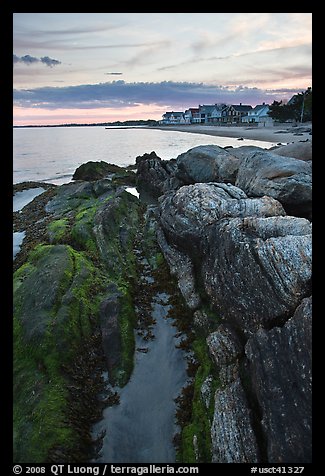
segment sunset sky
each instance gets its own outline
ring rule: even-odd
[[[159,119],[166,110],[178,111],[203,104],[226,103],[255,105],[262,102],[272,103],[274,99],[286,99],[312,85],[311,67],[312,13],[15,13],[13,17],[14,125],[34,124],[91,123],[133,119]]]

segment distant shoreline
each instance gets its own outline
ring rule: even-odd
[[[296,126],[287,125],[283,126],[261,127],[235,126],[213,126],[197,124],[182,125],[152,126],[144,128],[168,131],[174,131],[190,133],[203,134],[214,136],[230,137],[232,138],[256,140],[279,143],[289,143],[309,140],[312,141],[312,136],[309,132],[312,128],[312,123],[308,123]],[[303,132],[304,129],[308,132]]]
[[[245,125],[237,126],[221,126],[198,124],[176,125],[154,125],[143,122],[127,121],[123,123],[73,124],[69,124],[34,126],[13,126],[14,128],[69,127],[103,127],[106,129],[142,129],[183,132],[188,133],[201,134],[211,136],[230,137],[232,138],[256,140],[282,144],[293,143],[301,141],[312,141],[312,136],[309,131],[312,131],[312,123],[309,122],[297,125],[284,124],[280,125],[264,127],[258,126],[254,127]]]

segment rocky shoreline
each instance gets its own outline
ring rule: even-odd
[[[212,462],[237,462],[299,463],[311,461],[311,168],[311,162],[301,158],[301,150],[297,149],[298,159],[284,155],[255,147],[222,150],[219,146],[199,146],[177,157],[175,161],[163,161],[153,153],[138,158],[138,190],[150,190],[157,197],[160,229],[158,233],[158,241],[172,272],[177,278],[180,291],[206,339],[210,354],[218,373],[219,385],[214,394],[214,410],[211,422]],[[200,435],[192,434],[193,449]]]
[[[14,230],[26,232],[26,237],[14,263],[14,293],[15,385],[14,392],[15,462],[74,462],[91,457],[89,451],[91,426],[104,407],[97,395],[107,392],[109,405],[118,400],[101,379],[103,369],[108,369],[111,384],[125,385],[133,370],[134,329],[139,323],[137,313],[143,302],[145,317],[146,288],[139,289],[139,249],[156,270],[168,268],[175,281],[165,278],[186,305],[176,305],[180,329],[188,333],[186,345],[194,352],[195,360],[188,362],[192,383],[179,399],[178,419],[182,429],[176,440],[179,462],[309,463],[311,459],[311,169],[310,156],[299,147],[288,156],[284,150],[267,151],[258,147],[221,148],[217,146],[199,146],[170,161],[163,161],[153,152],[136,158],[137,173],[104,163],[90,163],[76,172],[74,183],[51,187],[14,215]],[[141,200],[126,192],[125,188],[136,184]],[[150,332],[150,323],[143,320],[142,332]]]

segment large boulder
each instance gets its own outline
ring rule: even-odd
[[[312,144],[311,140],[306,142],[297,142],[285,145],[280,146],[272,150],[273,153],[281,156],[290,157],[305,161],[312,161]]]
[[[229,182],[233,184],[235,183],[238,168],[240,160],[226,150],[216,145],[201,145],[193,148],[184,153],[179,155],[176,160],[177,168],[175,175],[186,184],[191,184],[199,182]]]
[[[280,203],[270,197],[264,197],[256,199],[247,198],[244,192],[235,186],[216,183],[211,183],[207,184],[199,184],[184,186],[175,192],[166,194],[159,200],[160,218],[161,224],[167,239],[182,250],[188,251],[193,255],[202,244],[202,238],[206,233],[206,228],[215,223],[222,218],[227,217],[267,216],[284,215],[285,213]]]
[[[201,261],[202,276],[206,292],[219,313],[248,336],[262,327],[268,327],[288,318],[302,299],[310,294],[311,278],[311,254],[312,242],[310,221],[302,218],[277,216],[266,218],[254,217],[222,219],[211,226],[205,248],[205,259]]]
[[[268,463],[310,463],[312,458],[312,432],[311,428],[312,410],[311,406],[312,378],[311,370],[312,360],[312,335],[311,331],[312,315],[312,298],[305,298],[292,316],[282,328],[276,327],[268,331],[260,329],[246,344],[246,354],[249,360],[253,389],[258,401],[262,414],[261,422],[267,449]]]
[[[78,167],[74,173],[73,180],[77,180],[90,181],[98,180],[105,177],[109,174],[115,173],[117,172],[124,171],[124,169],[114,164],[109,164],[104,161],[90,161],[83,164]]]
[[[249,145],[247,146],[245,146],[235,147],[231,149],[231,154],[240,159],[246,158],[248,154],[255,152],[261,152],[265,151],[265,149],[261,147]]]
[[[312,201],[312,180],[311,165],[306,162],[289,157],[283,157],[268,151],[258,151],[249,154],[246,158],[242,159],[239,167],[235,185],[245,191],[248,196],[255,197],[260,197],[266,195],[270,196],[280,201],[288,214],[307,217],[311,217]]]

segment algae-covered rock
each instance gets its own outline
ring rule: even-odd
[[[62,367],[68,365],[74,360],[80,351],[83,341],[91,336],[93,328],[93,321],[98,311],[101,288],[100,275],[91,262],[82,254],[65,245],[39,245],[30,255],[28,261],[14,273],[14,454],[16,462],[29,462],[34,463],[46,461],[49,451],[55,447],[62,447],[68,453],[78,446],[80,435],[71,425],[68,418],[69,402],[68,381]]]
[[[104,161],[90,161],[83,164],[78,167],[75,172],[73,176],[73,180],[78,180],[91,181],[98,180],[105,177],[109,174],[118,172],[124,169],[114,164],[109,164]]]
[[[125,192],[123,188],[104,179],[93,182],[82,182],[65,184],[56,188],[43,210],[46,234],[38,236],[34,234],[29,244],[33,248],[14,275],[14,454],[16,462],[75,462],[87,460],[92,420],[99,407],[94,379],[95,374],[107,361],[111,383],[126,384],[133,367],[134,341],[133,329],[135,324],[132,290],[136,275],[133,251],[133,241],[138,228],[139,212],[139,202],[137,198]],[[28,216],[24,220],[28,228]]]

